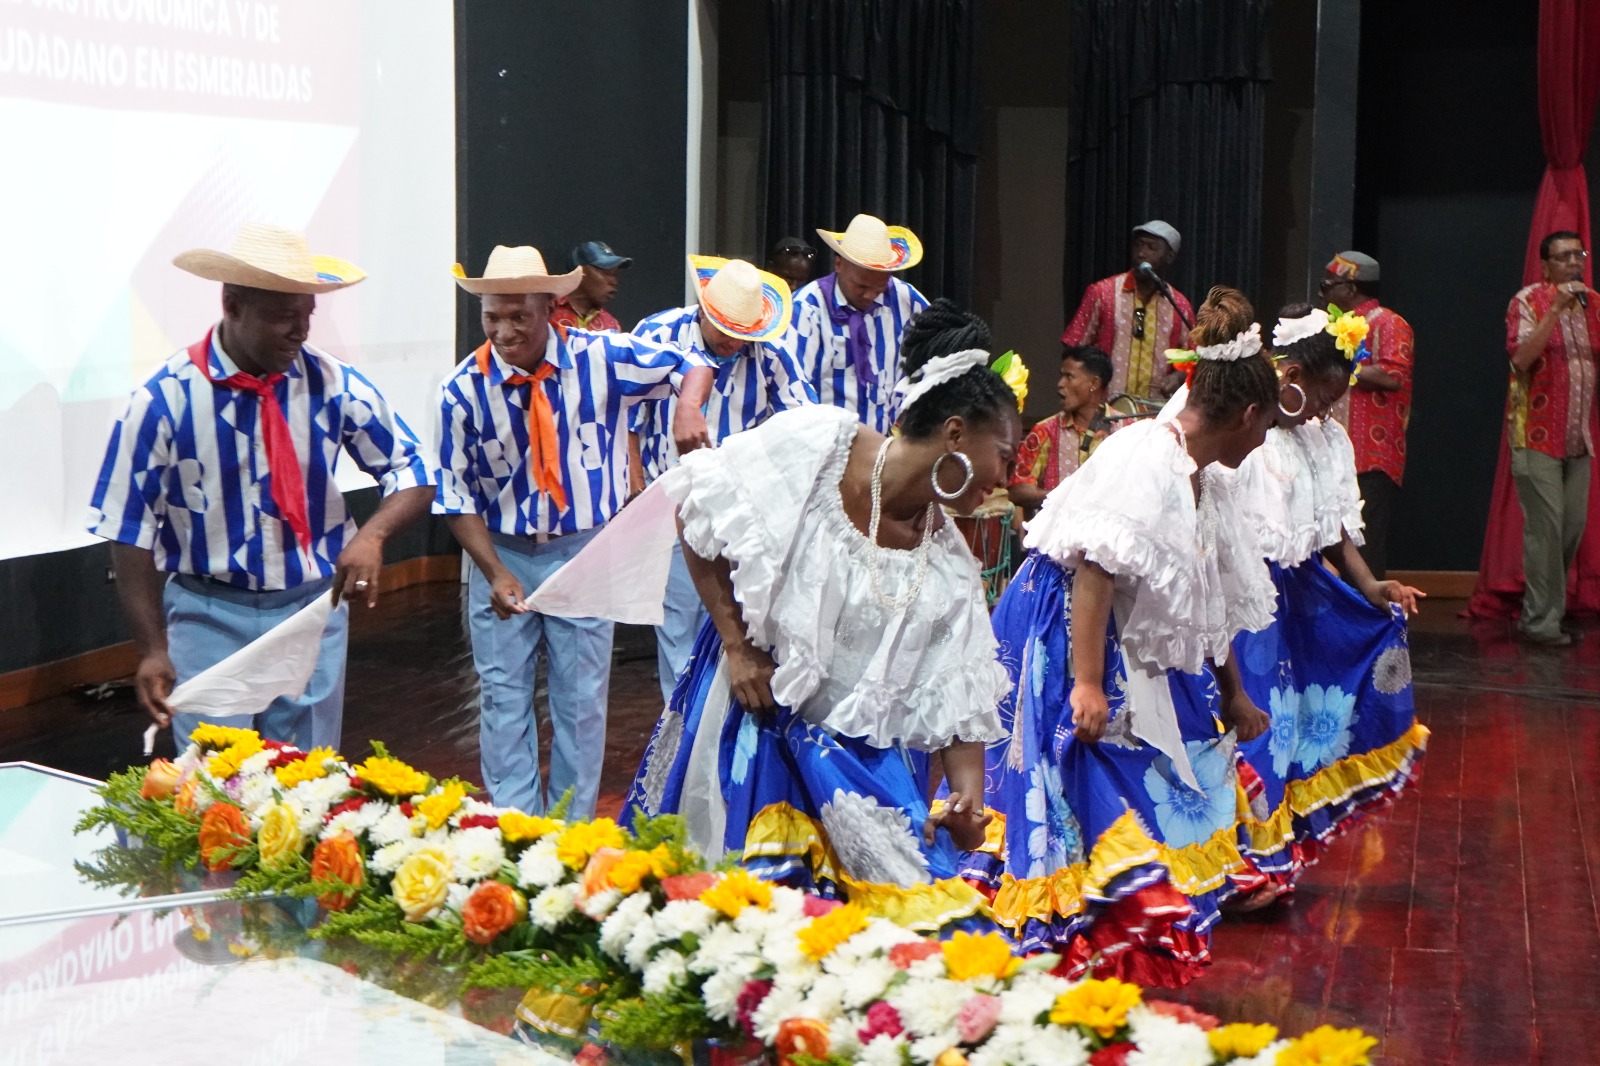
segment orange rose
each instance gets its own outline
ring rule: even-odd
[[[618,848],[601,847],[592,854],[583,870],[581,889],[582,897],[587,898],[604,891],[610,887],[608,876],[612,869],[624,856],[624,851]]]
[[[828,1027],[822,1022],[812,1018],[789,1018],[780,1023],[774,1042],[780,1066],[794,1066],[794,1056],[803,1054],[814,1059],[826,1059],[830,1051],[830,1040]]]
[[[527,901],[523,895],[504,883],[497,881],[484,881],[474,889],[463,904],[461,912],[464,936],[473,943],[487,945],[508,928],[527,915]]]
[[[364,884],[364,868],[360,850],[354,835],[347,831],[318,843],[313,852],[310,869],[312,883],[325,882],[330,890],[316,898],[319,906],[329,911],[341,911],[349,907],[356,897],[356,891]]]
[[[250,845],[249,826],[242,811],[231,803],[219,802],[209,807],[202,817],[198,837],[202,859],[208,870],[214,871],[230,869],[234,866],[234,850]]]
[[[141,797],[147,800],[162,800],[171,797],[178,786],[181,776],[174,763],[166,759],[155,759],[148,768],[141,787]]]
[[[197,805],[196,801],[199,790],[198,777],[190,776],[179,786],[174,797],[174,807],[179,813],[190,814],[195,812]]]

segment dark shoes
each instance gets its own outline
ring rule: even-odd
[[[1567,632],[1561,631],[1551,634],[1539,634],[1523,631],[1521,635],[1524,641],[1537,646],[1548,647],[1567,647],[1573,643],[1573,637]]]

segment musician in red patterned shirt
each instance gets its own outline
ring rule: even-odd
[[[1342,311],[1360,314],[1368,321],[1367,347],[1372,356],[1357,366],[1351,388],[1334,408],[1331,415],[1346,427],[1354,449],[1358,481],[1364,504],[1365,543],[1360,552],[1376,579],[1383,580],[1387,571],[1387,545],[1390,523],[1404,474],[1407,431],[1411,406],[1414,339],[1412,328],[1399,314],[1379,304],[1380,267],[1376,259],[1355,250],[1336,254],[1327,267],[1320,287],[1321,297]]]
[[[1566,605],[1566,579],[1584,532],[1594,443],[1589,433],[1596,383],[1596,345],[1600,343],[1600,298],[1583,283],[1587,254],[1578,232],[1556,231],[1540,241],[1544,280],[1519,290],[1507,309],[1507,344],[1512,370],[1506,411],[1512,475],[1524,515],[1524,569],[1526,585],[1519,627],[1528,641],[1553,647],[1571,644],[1571,636],[1560,628]]]
[[[1107,397],[1112,375],[1112,362],[1104,351],[1090,346],[1064,348],[1058,388],[1063,410],[1033,426],[1018,449],[1008,493],[1011,501],[1031,517],[1051,490],[1076,470],[1092,449],[1117,424],[1108,420]]]
[[[570,329],[622,332],[621,324],[606,307],[615,297],[619,282],[619,272],[632,264],[632,259],[617,254],[603,241],[586,241],[575,247],[570,256],[573,268],[582,268],[583,276],[580,286],[567,296],[557,299],[551,311],[550,323]]]

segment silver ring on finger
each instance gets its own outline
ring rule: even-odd
[[[367,588],[369,583],[364,580],[359,580],[354,583],[354,587],[358,590],[362,590]]]

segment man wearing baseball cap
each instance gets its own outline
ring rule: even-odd
[[[570,255],[573,270],[581,270],[581,279],[576,289],[557,300],[551,311],[549,320],[553,325],[597,331],[621,331],[621,324],[607,308],[617,293],[620,271],[632,265],[632,259],[617,254],[606,243],[599,241],[586,241],[573,248]]]
[[[649,341],[701,354],[716,374],[704,410],[712,443],[760,424],[778,412],[817,402],[815,391],[803,377],[784,343],[791,322],[791,296],[785,280],[743,261],[691,255],[688,262],[700,297],[697,304],[662,311],[639,322],[632,333]],[[664,699],[669,701],[678,676],[685,667],[706,613],[683,560],[681,544],[675,541],[664,606],[663,624],[657,627],[659,676]],[[644,402],[634,409],[633,428],[640,438],[645,480],[653,481],[677,463],[678,453],[671,430],[679,400],[675,395]]]
[[[1170,224],[1157,218],[1132,228],[1128,271],[1094,282],[1086,290],[1077,311],[1062,335],[1063,346],[1094,346],[1111,355],[1113,373],[1109,389],[1111,395],[1122,393],[1146,400],[1164,400],[1182,380],[1182,374],[1171,371],[1164,354],[1170,348],[1187,348],[1188,336],[1185,320],[1193,321],[1190,305],[1184,294],[1172,288],[1169,302],[1154,281],[1138,269],[1147,262],[1156,275],[1165,277],[1181,246],[1181,234]]]
[[[1360,553],[1375,577],[1381,580],[1386,576],[1389,528],[1403,476],[1411,399],[1414,338],[1412,328],[1401,316],[1379,304],[1381,272],[1377,259],[1352,249],[1335,255],[1327,265],[1319,290],[1321,297],[1341,310],[1362,315],[1370,325],[1366,345],[1370,355],[1356,364],[1352,387],[1334,408],[1331,415],[1345,426],[1353,446],[1362,498],[1365,541]]]
[[[88,531],[111,541],[118,593],[141,657],[134,680],[138,702],[159,725],[171,723],[179,753],[204,715],[173,713],[166,701],[176,685],[218,663],[324,595],[375,605],[386,537],[427,513],[436,476],[411,431],[361,372],[308,342],[317,296],[358,284],[366,274],[345,260],[311,254],[301,233],[253,222],[242,227],[228,251],[193,249],[174,258],[175,267],[221,286],[221,318],[199,341],[171,355],[134,393],[114,425],[91,503]],[[249,722],[226,720],[306,750],[340,745],[349,612],[339,608],[329,616],[312,676],[301,696],[277,698]],[[378,482],[383,496],[376,513],[358,530],[332,474],[341,451]]]

